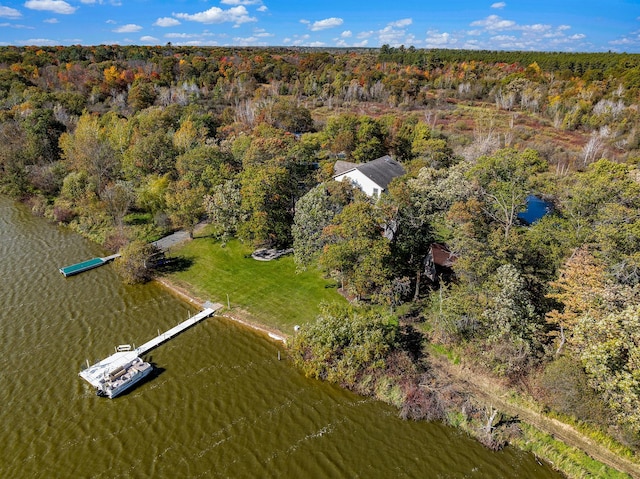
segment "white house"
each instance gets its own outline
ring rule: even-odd
[[[335,173],[334,180],[339,181],[343,181],[346,177],[355,186],[359,188],[366,194],[371,197],[377,197],[386,190],[388,185],[393,178],[404,175],[406,172],[400,164],[387,155],[366,163],[358,164],[341,161],[337,162],[334,168]]]

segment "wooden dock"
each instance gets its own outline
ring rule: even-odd
[[[95,268],[103,265],[121,256],[120,254],[115,254],[105,257],[98,257],[75,264],[59,268],[59,271],[66,277],[78,274]]]
[[[196,315],[161,334],[137,348],[132,349],[127,345],[120,345],[112,355],[88,367],[80,372],[79,375],[95,387],[99,386],[109,374],[138,357],[184,331],[197,323],[210,316],[223,307],[221,303],[205,303],[205,309]]]
[[[154,348],[208,317],[213,315],[218,310],[224,306],[219,303],[212,304],[208,303],[206,308],[196,315],[183,322],[145,343],[134,350],[137,356],[139,356]]]

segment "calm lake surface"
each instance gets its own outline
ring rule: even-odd
[[[24,207],[0,196],[0,478],[195,478],[199,477],[244,478],[560,478],[547,466],[540,465],[533,456],[509,448],[494,454],[456,430],[436,424],[401,421],[394,409],[302,376],[285,360],[277,360],[279,345],[258,334],[217,318],[210,318],[149,353],[147,359],[156,365],[157,375],[114,401],[96,396],[92,387],[78,376],[87,359],[92,363],[111,354],[115,345],[126,343],[140,344],[183,320],[197,311],[155,284],[131,287],[123,285],[109,265],[66,279],[58,271],[59,267],[104,254],[99,248],[70,232],[35,217]]]

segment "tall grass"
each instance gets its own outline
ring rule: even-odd
[[[596,477],[602,479],[629,479],[628,475],[611,468],[593,459],[583,452],[564,443],[526,424],[520,424],[523,432],[523,437],[514,443],[523,450],[529,451],[542,458],[564,473],[570,479],[584,479]]]

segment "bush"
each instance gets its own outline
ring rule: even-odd
[[[307,376],[330,381],[354,389],[359,378],[366,374],[378,375],[385,367],[386,360],[391,352],[398,346],[398,324],[388,315],[374,309],[358,308],[350,305],[332,304],[322,306],[320,316],[315,322],[301,329],[293,339],[291,346],[291,353],[295,364],[301,368]]]
[[[574,417],[579,420],[590,421],[602,424],[606,420],[605,405],[598,395],[588,384],[588,377],[579,362],[567,356],[564,356],[547,364],[537,380],[538,391],[542,402],[552,409],[563,414]]]

